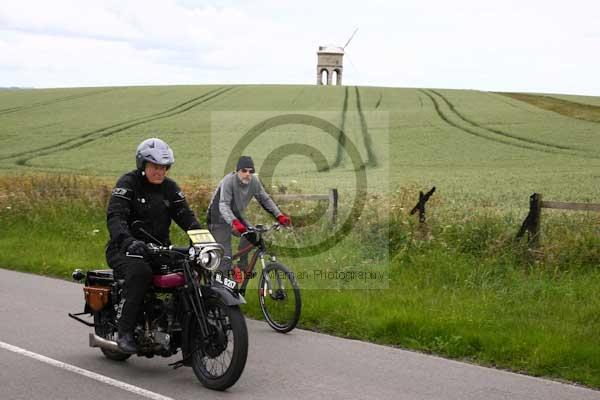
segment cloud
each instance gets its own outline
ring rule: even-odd
[[[116,14],[112,13],[98,4],[92,3],[62,0],[54,0],[50,2],[43,2],[27,0],[20,1],[4,1],[0,6],[0,23],[3,29],[45,35],[56,35],[80,37],[89,37],[113,40],[129,40],[142,38],[142,34]]]
[[[392,2],[372,0],[367,7],[364,2],[335,0],[324,2],[313,0],[289,3],[272,0],[260,0],[250,3],[233,0],[96,1],[86,2],[55,0],[51,2],[5,0],[0,5],[0,48],[2,52],[0,82],[1,86],[84,86],[101,84],[234,83],[313,83],[316,75],[316,48],[324,44],[343,45],[357,25],[360,29],[347,49],[344,78],[346,84],[417,87],[473,88],[486,90],[555,91],[600,94],[600,84],[595,84],[600,57],[596,52],[600,6],[581,0],[563,1],[546,0],[487,2],[465,0]]]
[[[251,52],[245,38],[252,29],[252,22],[237,10],[228,8],[218,9],[214,7],[183,7],[172,1],[156,3],[148,2],[113,2],[95,3],[91,6],[78,2],[60,0],[50,3],[40,3],[30,1],[2,3],[0,7],[0,47],[3,51],[2,69],[15,71],[19,65],[30,79],[38,69],[40,78],[26,83],[43,86],[71,85],[75,76],[84,80],[79,85],[99,84],[116,78],[113,84],[145,83],[158,83],[151,78],[164,82],[184,83],[192,76],[202,77],[202,70],[209,71],[217,69],[224,71],[230,70],[233,64],[246,61],[244,55]],[[44,83],[42,77],[54,76],[50,82]],[[91,72],[106,79],[90,78]],[[223,60],[229,60],[229,65],[223,65]],[[161,78],[161,73],[171,72]],[[194,74],[190,74],[190,69],[195,69]],[[61,72],[65,78],[61,83]],[[81,71],[91,71],[87,75]],[[11,82],[0,82],[5,85]]]

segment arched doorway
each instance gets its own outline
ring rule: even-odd
[[[328,83],[328,70],[326,69],[322,69],[320,75],[320,81],[321,85],[327,85]]]
[[[332,83],[335,85],[341,85],[342,79],[342,74],[340,70],[339,69],[335,69],[333,72],[332,77]]]

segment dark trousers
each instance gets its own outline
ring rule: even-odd
[[[109,248],[106,252],[106,257],[108,265],[114,270],[115,279],[124,279],[124,291],[119,308],[118,328],[120,334],[133,332],[136,324],[137,316],[140,310],[144,300],[145,293],[152,280],[152,268],[143,258],[127,256],[122,252],[118,250],[113,250]]]
[[[217,243],[221,244],[224,248],[224,258],[220,265],[219,270],[223,272],[224,275],[229,275],[232,268],[232,248],[231,239],[233,232],[231,227],[226,224],[209,224],[209,230],[213,236]],[[248,253],[239,258],[238,266],[245,267],[248,262]],[[238,250],[251,244],[242,236],[239,243]]]

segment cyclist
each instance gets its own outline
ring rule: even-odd
[[[236,171],[226,175],[221,181],[212,196],[207,212],[208,227],[215,240],[223,246],[225,251],[225,256],[219,268],[224,275],[233,276],[239,283],[241,279],[241,273],[238,267],[232,269],[231,260],[232,255],[231,242],[231,235],[241,236],[239,248],[243,248],[249,245],[248,241],[241,235],[247,231],[249,224],[244,217],[244,212],[254,196],[264,209],[275,217],[279,223],[285,226],[291,226],[291,218],[283,213],[267,193],[259,179],[255,174],[254,162],[250,156],[241,156],[237,162]],[[247,254],[240,258],[239,266],[243,268],[247,265]]]

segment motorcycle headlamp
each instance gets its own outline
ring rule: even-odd
[[[220,264],[223,257],[224,253],[222,246],[218,245],[214,245],[210,246],[204,246],[200,248],[195,246],[196,250],[198,253],[197,259],[197,263],[207,270],[212,271],[216,270]]]

